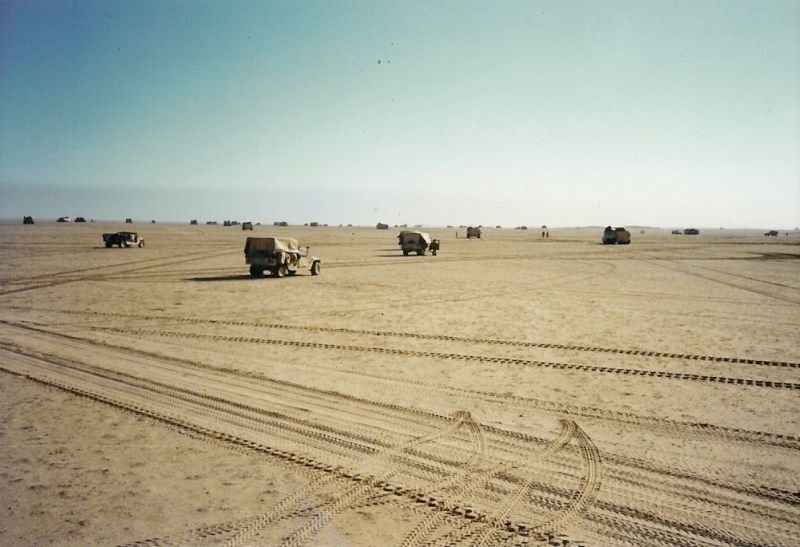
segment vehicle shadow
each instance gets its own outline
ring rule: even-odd
[[[230,275],[210,277],[194,277],[185,279],[189,281],[202,282],[213,282],[236,281],[246,280],[253,279],[257,279],[247,274],[239,274],[235,275]]]
[[[411,253],[407,256],[404,256],[401,252],[396,252],[392,254],[379,254],[373,255],[377,258],[402,258],[406,259],[410,257],[414,257],[419,256],[415,253],[417,252]],[[431,256],[431,252],[426,252],[425,256]]]

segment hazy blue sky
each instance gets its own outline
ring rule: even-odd
[[[92,219],[237,220],[372,224],[597,225],[795,228],[800,224],[800,4],[796,0],[470,1],[79,1],[0,1],[0,217],[84,216]]]

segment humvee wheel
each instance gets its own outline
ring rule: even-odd
[[[405,250],[403,250],[403,254],[404,256],[408,256],[409,255],[409,251]]]
[[[320,263],[319,261],[315,261],[312,265],[311,270],[311,274],[315,276],[320,274]]]
[[[275,271],[275,276],[279,278],[284,278],[287,274],[287,269],[285,265],[280,265]]]
[[[261,277],[264,273],[262,268],[258,266],[254,265],[250,265],[250,275],[253,277]]]
[[[145,244],[144,240],[141,240],[140,242],[139,240],[138,247],[140,247],[140,248],[145,246]]]
[[[119,248],[127,248],[128,246],[127,241],[123,240],[120,240],[119,246],[121,247]]]
[[[418,256],[423,256],[425,254],[425,250],[419,249],[421,250],[417,250],[416,252]]]
[[[107,240],[105,243],[105,247],[107,248],[111,248],[113,244],[110,240]]]

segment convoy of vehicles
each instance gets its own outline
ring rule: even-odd
[[[250,265],[250,276],[255,277],[261,277],[267,272],[274,277],[280,278],[295,275],[299,269],[309,269],[312,275],[317,276],[320,272],[321,259],[308,255],[309,248],[300,249],[296,240],[291,238],[257,237],[248,237],[244,249],[246,264]]]

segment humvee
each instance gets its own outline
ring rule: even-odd
[[[468,227],[467,230],[467,239],[475,237],[480,239],[482,233],[479,227]]]
[[[763,235],[768,236],[778,237],[778,231],[774,230],[772,230],[767,232]]]
[[[430,245],[432,240],[429,234],[423,232],[413,231],[401,231],[398,236],[398,244],[401,246],[404,256],[408,256],[411,252],[415,252],[419,256],[423,256]]]
[[[623,227],[612,228],[611,225],[605,228],[602,240],[602,244],[630,244],[630,232]]]
[[[294,276],[300,268],[308,268],[313,276],[320,274],[321,259],[308,255],[308,246],[304,250],[300,249],[296,240],[291,238],[257,237],[248,237],[244,249],[246,264],[250,265],[250,276],[255,277],[261,277],[268,271],[272,276],[281,278],[287,275]]]
[[[253,230],[253,226],[252,222],[243,222],[241,226],[242,226],[242,230]]]
[[[122,231],[123,232],[109,233],[104,233],[102,235],[106,248],[110,248],[114,245],[118,245],[120,248],[124,248],[132,246],[144,247],[145,244],[145,240],[139,238],[137,233]]]

